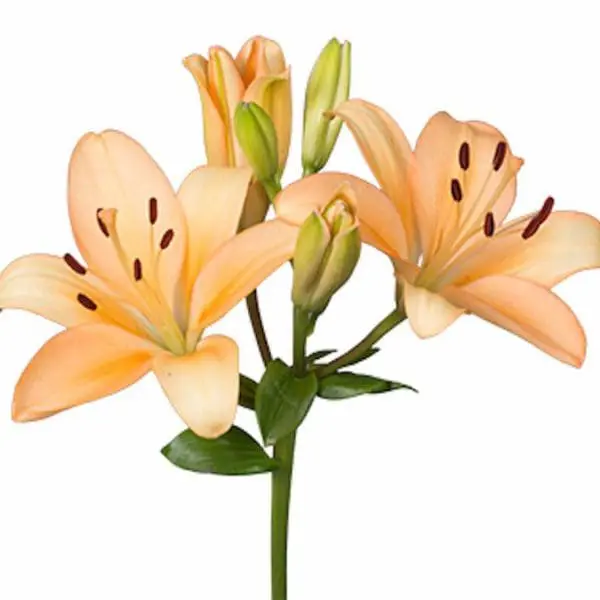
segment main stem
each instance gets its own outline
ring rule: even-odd
[[[322,377],[329,375],[346,366],[351,364],[365,354],[376,343],[399,324],[406,319],[406,314],[401,310],[396,308],[381,321],[358,343],[355,346],[332,362],[320,368],[317,372],[318,377]]]
[[[278,465],[272,476],[271,558],[272,594],[272,600],[287,600],[287,554],[289,515],[296,434],[295,432],[276,442],[274,449],[274,457]],[[293,368],[295,376],[300,378],[306,376],[306,341],[308,325],[308,319],[306,314],[295,308],[294,317],[293,354],[294,359]]]

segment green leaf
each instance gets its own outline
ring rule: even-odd
[[[233,426],[227,433],[216,439],[207,439],[199,437],[189,429],[182,432],[160,451],[174,465],[183,469],[196,472],[224,475],[249,475],[273,471],[277,465],[267,454],[254,438],[240,428]]]
[[[372,347],[368,349],[361,355],[345,365],[346,366],[351,366],[359,363],[366,360],[379,352],[381,348]]]
[[[337,352],[337,350],[331,349],[316,351],[307,356],[306,361],[309,366],[321,359],[333,353]]]
[[[319,396],[326,399],[336,400],[349,398],[365,394],[372,394],[383,393],[399,389],[409,389],[418,393],[416,389],[410,386],[404,384],[367,375],[358,374],[350,372],[342,372],[327,376],[320,380],[319,385]]]
[[[302,378],[295,377],[291,368],[278,358],[269,364],[258,386],[256,397],[256,412],[262,435],[266,445],[272,445],[278,440],[296,430],[305,418],[318,391],[318,382],[315,374],[311,373]]]
[[[240,375],[239,400],[239,404],[244,407],[253,410],[255,409],[255,397],[258,384],[253,380],[241,374]]]

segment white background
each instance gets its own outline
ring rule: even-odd
[[[381,2],[204,2],[53,2],[4,3],[0,20],[0,216],[0,264],[26,253],[75,251],[66,212],[66,170],[71,148],[87,129],[120,128],[142,141],[177,185],[188,171],[203,161],[200,108],[195,85],[181,64],[182,57],[220,43],[235,52],[246,38],[258,32],[280,40],[293,67],[296,130],[287,181],[298,176],[303,85],[319,48],[333,35],[354,43],[353,94],[382,104],[400,121],[412,141],[431,113],[444,108],[459,118],[485,119],[501,128],[527,164],[521,172],[517,214],[533,210],[551,193],[559,206],[600,214],[600,137],[597,16],[593,2],[455,1]],[[589,337],[588,359],[580,372],[556,362],[522,341],[473,317],[464,317],[437,339],[418,341],[406,325],[385,340],[382,353],[363,366],[369,372],[406,381],[421,389],[419,396],[404,392],[334,403],[318,402],[299,436],[290,550],[290,600],[351,599],[596,599],[600,597],[600,272],[586,272],[561,285],[559,291],[581,318]],[[29,358],[58,328],[34,316],[15,312],[0,316],[0,598],[8,600],[178,598],[266,600],[269,596],[268,553],[268,477],[225,479],[189,474],[171,467],[158,450],[183,428],[152,377],[119,395],[35,424],[19,425],[10,422],[11,390]],[[392,286],[387,260],[367,249],[354,279],[333,302],[310,347],[347,347],[392,308]],[[289,356],[289,273],[282,271],[267,282],[261,294],[276,353]],[[260,365],[243,309],[239,308],[216,328],[241,341],[243,371],[259,377]],[[344,133],[330,166],[370,176],[348,134]],[[257,432],[248,414],[240,422]]]

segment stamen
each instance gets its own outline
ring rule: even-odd
[[[484,234],[488,237],[493,237],[495,230],[495,221],[494,216],[492,212],[488,212],[486,215],[484,225]]]
[[[164,234],[160,242],[160,246],[161,250],[166,250],[169,246],[173,240],[175,234],[174,233],[173,229],[168,229]]]
[[[70,253],[66,253],[63,258],[66,264],[76,273],[80,275],[84,275],[87,273],[87,269],[76,260]]]
[[[149,199],[149,220],[151,225],[153,225],[157,222],[158,216],[158,207],[157,198],[153,197]]]
[[[85,308],[91,311],[96,311],[98,307],[98,305],[91,299],[87,296],[83,294],[79,293],[77,297],[77,301]]]
[[[502,141],[498,143],[493,160],[493,167],[496,172],[501,168],[507,153],[507,146],[506,142]]]
[[[101,214],[104,209],[100,208],[96,210],[96,216],[98,225],[100,229],[105,236],[106,238],[110,237],[109,231],[106,225],[101,218]]]
[[[142,279],[143,275],[142,264],[140,259],[136,258],[133,264],[134,277],[135,281],[139,281]]]
[[[454,200],[454,201],[459,202],[461,201],[463,196],[462,191],[462,189],[460,183],[457,179],[453,179],[451,183],[451,193]]]
[[[522,233],[522,237],[525,241],[535,235],[545,221],[549,218],[554,206],[554,198],[548,197],[540,210],[531,220],[523,231]]]
[[[465,171],[469,168],[470,162],[470,148],[468,142],[463,142],[459,150],[459,163],[461,168]]]

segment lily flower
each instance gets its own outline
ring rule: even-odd
[[[346,122],[374,175],[402,218],[408,249],[405,255],[382,247],[393,259],[405,310],[414,332],[423,339],[440,333],[464,313],[472,313],[523,338],[557,359],[574,366],[581,367],[586,351],[585,333],[574,313],[551,289],[576,272],[600,267],[600,222],[591,215],[572,211],[554,211],[554,198],[548,197],[538,211],[504,223],[516,197],[516,175],[524,162],[513,154],[505,137],[491,125],[475,121],[459,122],[443,111],[432,117],[419,137],[413,152],[403,132],[389,114],[375,105],[359,100],[351,100],[338,107],[334,114]],[[368,225],[368,211],[361,223]]]
[[[18,258],[0,274],[0,308],[27,309],[67,328],[48,341],[33,358],[16,384],[12,417],[19,422],[39,419],[117,392],[153,371],[176,411],[195,434],[212,439],[229,430],[237,410],[239,377],[237,344],[227,336],[203,334],[290,256],[294,249],[295,230],[283,224],[264,224],[235,236],[251,176],[250,168],[199,167],[187,177],[176,194],[156,163],[137,142],[117,131],[85,135],[75,147],[70,163],[68,201],[73,233],[83,261],[68,253],[62,257],[40,254]]]
[[[247,41],[234,59],[226,49],[216,46],[209,48],[208,59],[196,54],[184,58],[184,64],[194,77],[199,89],[203,108],[205,146],[209,166],[244,166],[248,164],[243,152],[236,139],[233,119],[239,102],[254,102],[267,112],[273,123],[277,134],[280,170],[283,171],[287,159],[291,135],[291,94],[290,71],[281,48],[276,42],[260,36],[256,36]]]

